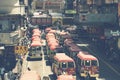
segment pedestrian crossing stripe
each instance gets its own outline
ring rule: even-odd
[[[14,50],[16,54],[26,54],[28,51],[28,46],[15,46],[15,49]]]

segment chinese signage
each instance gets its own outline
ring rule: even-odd
[[[14,48],[15,53],[20,54],[26,54],[28,51],[28,46],[15,46],[15,50]]]

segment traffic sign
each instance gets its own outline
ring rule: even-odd
[[[28,46],[15,46],[15,50],[14,48],[15,53],[20,54],[24,54],[28,52]]]

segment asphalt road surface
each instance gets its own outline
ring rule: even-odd
[[[81,43],[79,44],[80,48],[81,48],[88,51],[89,52],[98,58],[100,63],[100,71],[99,69],[100,73],[100,77],[95,80],[119,80],[120,80],[120,73],[117,69],[117,68],[114,67],[111,63],[106,60],[106,59],[99,50],[92,46],[88,44],[83,43],[85,44],[83,44]],[[26,71],[28,67],[32,70],[36,70],[40,75],[41,77],[45,76],[49,76],[50,80],[56,80],[56,78],[53,74],[51,70],[51,67],[48,60],[47,61],[47,57],[48,56],[44,55],[45,51],[44,47],[42,47],[41,51],[43,54],[43,58],[42,60],[28,61],[27,62],[26,57],[24,60],[22,69],[22,73],[24,73],[24,71]],[[81,78],[80,78],[78,74],[77,76],[77,80],[85,80]],[[95,79],[88,79],[90,80],[94,80]],[[43,44],[45,45],[45,40]],[[27,55],[26,56],[27,58]]]

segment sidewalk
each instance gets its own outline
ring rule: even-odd
[[[22,66],[20,62],[20,61],[19,59],[16,63],[16,65],[14,69],[11,71],[15,74],[22,72],[21,71]]]

